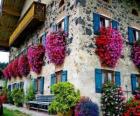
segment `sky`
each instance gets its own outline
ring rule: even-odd
[[[9,62],[9,52],[0,52],[0,62],[5,62],[5,63]]]

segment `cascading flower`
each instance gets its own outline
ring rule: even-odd
[[[16,77],[19,76],[20,77],[21,76],[19,72],[18,63],[18,58],[17,58],[13,61],[12,66],[12,71],[14,75],[12,76]]]
[[[10,77],[15,77],[14,72],[12,69],[12,65],[13,63],[12,61],[9,65],[8,63],[8,69],[7,69]]]
[[[135,43],[134,44],[131,51],[131,58],[135,65],[139,68],[140,68],[140,43],[137,42]]]
[[[4,76],[6,79],[10,79],[9,73],[7,69],[9,68],[7,67],[2,71]]]
[[[100,34],[96,39],[96,43],[97,47],[96,52],[99,57],[100,61],[102,66],[105,66],[113,68],[115,67],[119,58],[120,58],[123,47],[123,42],[122,37],[119,31],[115,29],[113,29],[110,27],[108,28],[101,28]]]
[[[45,54],[45,50],[44,46],[40,45],[33,45],[35,46],[31,46],[28,50],[28,54],[27,55],[29,63],[30,66],[32,70],[38,74],[41,72],[42,66],[44,62],[43,59]]]
[[[29,74],[30,70],[29,64],[28,60],[27,55],[21,55],[18,61],[18,65],[19,71],[21,76],[25,76],[25,77]]]
[[[51,62],[57,65],[59,65],[63,64],[66,54],[66,39],[67,33],[66,35],[64,31],[60,31],[60,30],[56,32],[51,32],[47,35],[46,42],[46,52],[50,61]]]

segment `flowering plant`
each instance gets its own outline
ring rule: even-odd
[[[14,77],[14,73],[12,69],[12,65],[13,63],[12,61],[9,65],[8,63],[8,69],[7,69],[10,77]]]
[[[137,67],[140,68],[140,45],[137,41],[136,44],[135,42],[132,48],[131,55],[132,60]]]
[[[10,79],[9,72],[8,71],[8,67],[7,67],[2,71],[4,76],[6,79]]]
[[[99,109],[98,105],[94,103],[87,97],[82,97],[78,103],[75,108],[75,116],[99,116]]]
[[[29,63],[30,66],[32,70],[38,74],[40,73],[42,68],[44,55],[45,55],[45,50],[44,46],[40,45],[33,45],[35,46],[31,46],[28,50],[28,54],[27,55]]]
[[[21,55],[18,62],[18,66],[20,74],[21,75],[26,77],[29,73],[30,71],[30,69],[28,61],[27,55]]]
[[[113,68],[115,67],[118,60],[120,58],[123,46],[123,42],[122,37],[119,31],[111,28],[111,27],[107,28],[101,28],[100,35],[97,37],[96,42],[97,47],[96,52],[98,55],[100,59],[102,67],[103,66],[107,66]]]
[[[65,58],[66,52],[66,41],[65,39],[67,35],[63,32],[65,31],[59,31],[55,32],[52,32],[47,35],[46,47],[46,51],[50,61],[55,64],[58,65],[63,64]]]
[[[19,72],[18,63],[18,58],[17,58],[13,61],[12,65],[12,69],[13,75],[14,77],[19,76],[21,76]]]

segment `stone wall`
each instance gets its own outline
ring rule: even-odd
[[[63,69],[68,71],[68,81],[74,84],[77,89],[80,89],[82,96],[88,96],[94,101],[100,105],[100,98],[101,94],[97,94],[95,91],[95,68],[102,68],[99,61],[98,57],[95,53],[96,45],[95,46],[96,35],[94,35],[93,24],[93,11],[106,16],[119,22],[119,29],[123,36],[124,45],[123,54],[119,61],[117,65],[114,69],[106,68],[111,70],[120,71],[121,73],[121,81],[123,89],[125,90],[125,86],[128,85],[128,90],[132,91],[131,90],[131,84],[130,77],[131,73],[139,73],[135,66],[130,58],[130,53],[131,47],[128,43],[128,34],[127,30],[128,26],[131,26],[140,29],[140,17],[134,16],[131,13],[132,8],[137,9],[135,3],[128,4],[121,0],[113,0],[109,2],[111,3],[106,3],[101,0],[66,0],[65,6],[63,12],[63,9],[59,8],[59,2],[53,1],[47,6],[46,19],[44,25],[40,26],[35,33],[31,34],[31,35],[25,45],[18,49],[24,48],[31,44],[35,37],[41,35],[44,31],[49,32],[51,23],[55,22],[59,22],[64,16],[69,15],[69,36],[67,39],[67,55],[64,64],[59,68],[54,66],[54,64],[48,62],[48,58],[46,58],[46,63],[43,67],[42,72],[39,76],[32,72],[30,74],[32,78],[36,78],[41,75],[43,76],[45,77],[44,94],[50,94],[50,75],[56,71]],[[128,94],[131,96],[131,93]]]

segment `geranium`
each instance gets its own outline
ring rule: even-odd
[[[14,73],[12,69],[12,63],[13,63],[12,61],[9,65],[8,63],[8,69],[7,69],[10,77],[14,77]]]
[[[18,66],[20,74],[21,75],[26,77],[29,73],[30,71],[30,69],[28,61],[27,55],[21,55],[18,62]]]
[[[65,58],[66,52],[66,41],[65,39],[67,35],[63,32],[65,31],[58,31],[56,32],[52,32],[47,35],[46,48],[46,52],[50,61],[51,62],[57,65],[63,64]]]
[[[18,63],[18,58],[17,58],[13,61],[12,65],[12,69],[13,75],[14,77],[19,76],[21,76],[19,72]]]
[[[40,73],[42,68],[44,55],[45,55],[45,50],[44,46],[40,45],[33,45],[35,46],[31,46],[28,50],[28,55],[27,55],[29,63],[29,64],[32,70],[38,74]]]
[[[136,42],[136,44],[135,42],[132,48],[131,56],[132,60],[137,67],[140,68],[140,44]]]
[[[115,67],[118,60],[120,58],[123,46],[123,42],[122,37],[119,31],[111,28],[110,27],[108,28],[101,28],[100,34],[96,39],[96,43],[97,47],[96,52],[99,57],[102,66],[107,66],[113,68]]]

